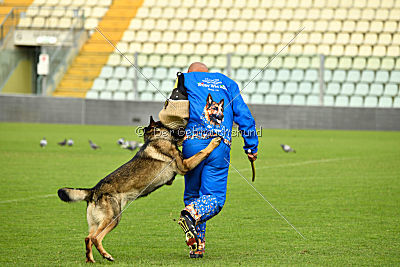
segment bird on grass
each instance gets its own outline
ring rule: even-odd
[[[121,146],[121,148],[127,149],[131,151],[133,151],[138,148],[141,147],[142,144],[138,142],[134,141],[124,141],[124,142]]]
[[[67,142],[67,139],[62,140],[64,141],[58,142],[58,145],[63,146],[65,146]]]
[[[90,147],[95,150],[99,148],[101,147],[97,145],[90,140],[89,141]]]
[[[283,151],[287,153],[291,152],[296,153],[296,150],[295,150],[288,145],[284,144],[279,145],[282,147]]]
[[[118,138],[117,144],[121,146],[125,143],[125,142],[124,138],[120,138],[119,140]]]
[[[43,147],[47,146],[47,141],[45,137],[42,138],[44,139],[40,140],[40,147],[45,148]]]
[[[67,144],[69,146],[73,146],[74,142],[72,139],[68,139]]]

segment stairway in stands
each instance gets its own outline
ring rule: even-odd
[[[71,97],[85,97],[86,93],[91,87],[95,78],[99,75],[102,68],[107,62],[109,55],[115,50],[104,38],[98,31],[94,31],[89,40],[85,43],[77,57],[76,57],[53,94],[54,96]],[[108,11],[99,23],[98,27],[102,32],[113,44],[117,44],[121,39],[125,31],[129,26],[132,19],[136,14],[139,7],[143,4],[143,0],[114,0]]]
[[[30,5],[34,1],[32,0],[4,0],[2,4],[0,4],[0,24],[3,20],[11,10],[14,7],[26,7]]]

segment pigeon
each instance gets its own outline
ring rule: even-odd
[[[64,141],[58,142],[58,145],[63,146],[65,146],[67,142],[67,139],[62,140]]]
[[[95,150],[99,148],[101,147],[97,145],[90,140],[89,141],[90,147]]]
[[[45,137],[42,138],[44,139],[40,140],[40,147],[45,148],[43,147],[47,146],[47,141]]]
[[[124,138],[120,138],[119,140],[118,138],[117,144],[121,146],[121,144],[122,146],[125,142]]]
[[[283,151],[287,153],[291,152],[296,153],[296,151],[288,145],[284,144],[279,145],[282,147]]]
[[[72,139],[68,139],[67,144],[69,146],[73,146],[74,142]]]
[[[131,151],[135,150],[137,147],[138,149],[139,143],[135,141],[125,141],[121,146],[121,148],[127,149]]]

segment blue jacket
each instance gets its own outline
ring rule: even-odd
[[[196,72],[184,73],[184,84],[187,90],[190,107],[189,111],[190,117],[186,129],[186,139],[198,138],[205,139],[217,136],[221,136],[225,144],[230,146],[232,138],[232,127],[234,122],[239,126],[239,130],[244,140],[244,148],[246,153],[252,152],[253,153],[257,152],[258,142],[255,121],[250,111],[242,98],[237,84],[231,79],[220,73]]]

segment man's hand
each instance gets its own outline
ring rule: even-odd
[[[255,153],[249,153],[247,154],[248,156],[249,161],[252,162],[256,160],[257,158],[258,153],[257,152]]]

